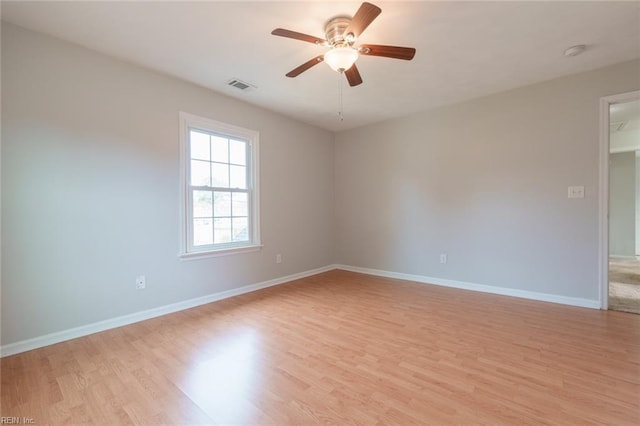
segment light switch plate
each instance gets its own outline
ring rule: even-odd
[[[568,189],[568,198],[584,198],[585,195],[585,191],[584,186],[569,186]]]

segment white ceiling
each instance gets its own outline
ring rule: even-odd
[[[640,99],[622,103],[611,104],[609,112],[610,118],[610,144],[609,148],[611,153],[618,153],[636,151],[636,157],[640,157]]]
[[[610,105],[610,152],[613,153],[636,151],[636,156],[640,157],[640,99],[638,100],[614,104]]]
[[[352,88],[343,81],[344,122],[338,120],[339,75],[321,63],[294,79],[284,77],[287,72],[323,51],[321,47],[295,40],[273,36],[269,32],[278,27],[323,37],[324,22],[336,15],[353,15],[361,2],[326,1],[322,2],[219,2],[2,2],[2,19],[29,29],[48,34],[165,73],[333,131],[343,130],[431,108],[640,57],[640,2],[393,2],[373,0],[383,12],[361,36],[361,43],[413,46],[418,50],[412,62],[375,57],[361,57],[357,63],[364,81],[362,85]],[[243,92],[226,85],[232,77],[257,85],[257,90]],[[589,47],[582,55],[570,58],[563,57],[563,49],[576,44],[585,44]]]
[[[610,123],[616,123],[640,120],[640,100],[636,100],[627,102],[614,104],[610,105]]]

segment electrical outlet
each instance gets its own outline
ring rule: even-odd
[[[142,290],[146,288],[146,277],[143,275],[136,277],[136,289],[138,290]]]
[[[440,263],[442,264],[446,264],[447,262],[447,255],[448,254],[444,253],[440,255]]]
[[[276,263],[278,264],[282,263],[282,254],[277,254],[276,257]]]

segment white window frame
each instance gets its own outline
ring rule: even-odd
[[[262,246],[260,242],[259,185],[259,132],[183,112],[179,112],[180,130],[180,247],[179,256],[182,260],[241,253],[259,250]],[[248,141],[248,175],[247,179],[249,210],[248,214],[249,228],[249,241],[207,245],[199,247],[193,245],[193,216],[192,189],[190,183],[190,167],[191,161],[189,138],[189,129],[195,129]]]

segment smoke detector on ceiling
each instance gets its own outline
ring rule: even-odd
[[[575,45],[568,48],[564,51],[564,56],[567,57],[571,57],[576,56],[582,53],[586,50],[587,46],[585,45]]]

